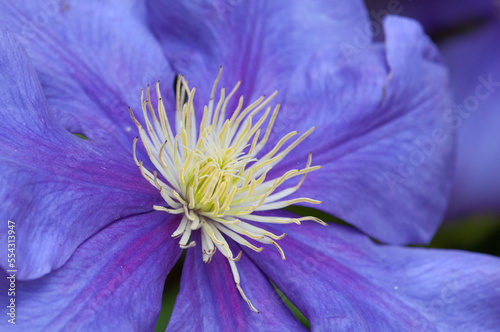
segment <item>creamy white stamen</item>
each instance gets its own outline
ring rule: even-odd
[[[176,91],[175,134],[167,115],[157,82],[156,89],[158,103],[157,112],[152,108],[149,87],[146,92],[146,100],[141,92],[142,111],[146,127],[142,126],[130,110],[132,118],[137,126],[141,140],[155,168],[152,172],[144,167],[143,162],[137,159],[136,152],[137,137],[133,143],[134,159],[145,179],[158,189],[167,206],[152,206],[155,210],[182,215],[181,222],[171,237],[178,238],[181,249],[195,246],[195,242],[190,240],[193,231],[201,231],[201,244],[204,262],[208,264],[217,249],[228,259],[237,289],[253,311],[258,312],[247,297],[240,285],[240,278],[235,262],[241,258],[241,251],[235,256],[228,245],[227,238],[258,252],[264,249],[249,242],[275,245],[284,260],[284,252],[275,240],[281,240],[286,234],[277,235],[258,227],[257,223],[298,224],[307,219],[326,225],[323,221],[313,217],[287,218],[251,214],[255,211],[265,211],[283,208],[301,202],[317,204],[322,202],[309,198],[283,199],[297,191],[303,182],[306,174],[322,166],[311,166],[312,157],[310,153],[305,168],[290,170],[277,179],[266,180],[267,173],[315,129],[312,128],[297,138],[285,148],[282,148],[299,132],[293,131],[286,135],[265,154],[261,155],[278,114],[279,104],[273,109],[269,104],[278,91],[267,98],[263,96],[243,109],[243,96],[239,97],[238,105],[230,117],[226,117],[227,106],[239,87],[240,81],[226,97],[225,88],[221,88],[219,100],[215,104],[215,93],[221,73],[222,67],[212,89],[209,103],[204,108],[201,123],[197,125],[193,102],[196,88],[190,89],[182,76],[178,77]],[[277,190],[283,183],[300,175],[300,181],[295,186]],[[261,140],[261,127],[269,117],[267,127]],[[260,112],[264,114],[255,122],[254,117]]]

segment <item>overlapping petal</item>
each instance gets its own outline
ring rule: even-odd
[[[143,1],[137,0],[115,1],[85,1],[81,2],[28,0],[20,2],[0,1],[0,18],[22,42],[33,62],[41,82],[51,110],[56,116],[56,120],[68,130],[83,134],[98,144],[112,146],[118,149],[129,149],[131,140],[136,136],[135,128],[127,110],[129,106],[136,110],[140,109],[140,91],[148,84],[153,84],[160,80],[164,81],[166,91],[171,92],[174,76],[163,55],[159,44],[147,26]]]
[[[219,253],[215,254],[211,262],[206,265],[203,261],[200,248],[196,247],[188,250],[183,268],[180,291],[168,326],[167,331],[235,330],[240,331],[304,331],[304,327],[300,324],[282,302],[269,281],[245,254],[236,264],[241,278],[241,285],[249,299],[260,313],[253,312],[237,290],[227,259]]]
[[[181,254],[176,242],[169,238],[176,226],[175,219],[165,214],[155,212],[125,219],[106,228],[84,243],[64,266],[47,276],[31,281],[16,282],[16,329],[24,331],[91,331],[107,330],[128,331],[149,331],[153,330],[161,308],[161,296],[165,278],[167,274]],[[1,271],[1,284],[4,289],[9,289],[9,274]],[[9,302],[6,291],[1,294],[3,304]],[[1,324],[4,331],[10,324],[3,318]]]
[[[433,331],[472,330],[493,331],[500,325],[500,318],[496,305],[500,299],[500,261],[496,258],[485,255],[449,250],[438,250],[377,245],[356,230],[333,224],[326,228],[316,224],[303,224],[300,229],[289,233],[280,243],[287,256],[287,260],[283,261],[278,253],[268,249],[258,253],[246,251],[254,262],[308,318],[313,330],[324,331],[350,330],[363,331],[412,331],[416,330]]]
[[[450,68],[452,87],[455,94],[456,105],[452,112],[447,113],[447,118],[458,132],[457,149],[457,165],[448,214],[451,218],[477,212],[500,212],[500,175],[498,171],[500,166],[500,137],[499,133],[500,123],[500,46],[497,41],[500,30],[500,22],[492,21],[484,26],[471,32],[457,37],[441,45],[444,56]]]
[[[49,110],[36,74],[24,50],[12,34],[3,29],[0,33],[0,79],[3,83],[0,87],[0,196],[3,205],[0,214],[1,220],[11,220],[17,223],[18,258],[19,278],[36,278],[62,265],[83,241],[111,222],[130,215],[151,211],[153,205],[162,199],[153,187],[144,185],[143,180],[134,162],[130,151],[111,150],[97,147],[93,141],[85,141],[75,136],[57,124]],[[0,238],[0,243],[6,247],[7,233],[3,232]],[[6,260],[0,264],[6,268]]]
[[[446,208],[451,179],[453,136],[450,124],[442,118],[450,107],[447,73],[435,48],[416,22],[391,16],[385,23],[385,47],[375,44],[361,51],[358,55],[332,67],[313,57],[303,71],[294,76],[294,86],[288,91],[280,118],[286,126],[303,132],[315,122],[319,127],[299,148],[304,153],[293,155],[288,164],[278,165],[277,172],[296,167],[300,159],[304,160],[307,151],[312,151],[314,164],[323,165],[322,169],[309,174],[297,195],[316,198],[324,202],[318,207],[356,226],[369,235],[386,242],[403,244],[429,241],[441,221]]]

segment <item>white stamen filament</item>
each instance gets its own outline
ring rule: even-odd
[[[196,246],[194,241],[189,242],[193,231],[200,230],[203,261],[208,264],[217,249],[228,259],[237,289],[253,311],[258,312],[247,297],[240,285],[240,278],[235,262],[241,258],[241,250],[235,258],[225,237],[258,252],[264,250],[243,237],[259,243],[275,245],[284,261],[284,252],[275,240],[281,240],[286,234],[276,235],[251,223],[287,224],[310,220],[326,225],[323,221],[313,217],[293,218],[253,215],[253,211],[263,211],[279,209],[298,203],[320,204],[320,201],[304,197],[287,200],[282,200],[299,189],[307,173],[316,170],[321,166],[311,166],[312,158],[310,153],[305,168],[288,171],[279,178],[266,181],[267,173],[312,132],[313,127],[283,149],[283,147],[298,132],[290,132],[265,154],[257,157],[265,146],[279,111],[279,104],[273,109],[268,105],[276,95],[277,91],[267,98],[263,96],[243,109],[243,97],[239,98],[237,106],[230,118],[226,118],[228,104],[237,91],[240,82],[226,95],[225,88],[221,89],[219,101],[215,102],[215,94],[222,67],[212,89],[209,103],[205,107],[199,129],[196,124],[194,105],[195,88],[190,89],[182,76],[178,77],[176,88],[175,137],[162,100],[158,82],[156,86],[158,105],[157,113],[152,107],[149,85],[146,92],[146,101],[142,91],[141,98],[145,129],[130,110],[130,114],[139,131],[139,135],[149,157],[156,170],[150,172],[136,156],[137,137],[133,144],[134,159],[144,178],[159,190],[167,206],[153,206],[154,210],[183,215],[179,226],[172,235],[173,239],[180,237],[179,245],[182,249]],[[297,176],[301,176],[299,184],[276,191],[281,184]],[[260,141],[261,127],[267,120],[268,125]],[[264,114],[254,123],[253,118],[264,109]],[[157,170],[163,179],[158,179]]]

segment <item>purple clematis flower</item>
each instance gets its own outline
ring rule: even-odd
[[[152,131],[170,138],[164,115],[175,120],[176,103],[185,95],[167,88],[178,77],[190,102],[179,105],[200,122],[204,104],[209,104],[212,86],[220,65],[225,66],[218,86],[232,87],[240,80],[245,105],[280,88],[273,101],[282,104],[262,153],[266,154],[292,129],[306,134],[313,125],[317,128],[266,175],[272,180],[293,169],[305,170],[284,189],[293,188],[305,173],[309,173],[299,191],[292,191],[287,198],[313,197],[324,201],[320,208],[354,225],[357,229],[331,224],[327,227],[313,223],[298,225],[263,224],[260,231],[289,235],[278,241],[288,260],[266,246],[259,254],[236,237],[215,235],[212,242],[221,246],[207,265],[203,261],[210,248],[209,239],[201,229],[184,230],[198,246],[187,251],[180,290],[169,326],[169,330],[304,330],[275,293],[269,278],[306,314],[314,330],[492,330],[500,323],[494,308],[500,297],[499,260],[484,255],[373,244],[361,231],[386,243],[400,244],[429,241],[447,205],[453,140],[441,116],[448,106],[446,72],[433,45],[415,22],[390,16],[385,22],[385,43],[371,43],[352,58],[346,59],[338,46],[355,38],[356,27],[369,23],[363,5],[358,1],[280,2],[249,2],[227,7],[201,2],[120,1],[68,3],[28,1],[18,4],[2,0],[0,39],[0,174],[1,219],[16,222],[17,273],[16,278],[17,328],[24,330],[152,330],[159,312],[164,279],[181,253],[178,242],[170,237],[183,222],[193,225],[199,210],[182,201],[191,198],[189,189],[173,201],[162,189],[174,186],[160,157],[138,144],[133,152],[132,145],[137,132],[126,108],[135,110],[137,124],[149,130],[146,118],[138,116],[142,106],[158,115],[159,126],[152,120]],[[161,103],[146,95],[147,104],[140,103],[140,88],[161,79]],[[246,295],[235,286],[235,271],[226,258],[229,249],[241,253],[237,274]],[[157,147],[150,130],[151,145],[142,133],[143,146],[167,152],[175,163],[175,149]],[[270,218],[291,220],[301,218],[280,209],[265,214]],[[188,130],[188,117],[179,117],[173,127]],[[207,135],[202,144],[216,149],[222,144]],[[238,107],[237,98],[227,103],[228,119]],[[309,170],[308,153],[322,170]],[[187,133],[179,145],[180,149],[191,146]],[[7,248],[7,234],[2,232],[0,246]],[[260,311],[253,313],[245,297]],[[90,140],[82,140],[71,133],[83,134]],[[178,214],[176,203],[188,211]],[[2,270],[1,283],[9,282]],[[255,210],[254,219],[264,214]]]

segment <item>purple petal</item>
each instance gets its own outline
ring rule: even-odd
[[[170,236],[179,221],[163,213],[155,212],[122,220],[101,231],[82,245],[65,265],[58,270],[42,278],[31,281],[17,282],[15,294],[16,312],[16,328],[23,331],[111,330],[122,331],[134,330],[147,331],[153,330],[160,311],[163,285],[167,274],[182,252]],[[8,290],[8,281],[4,272],[0,272],[2,287]],[[8,292],[1,292],[2,303],[9,303]],[[2,319],[1,326],[8,326],[7,319]]]
[[[296,320],[277,295],[269,281],[244,253],[241,259],[236,263],[241,279],[241,285],[246,295],[260,313],[253,312],[238,292],[227,259],[219,253],[215,254],[211,262],[206,265],[202,259],[201,248],[197,247],[188,250],[183,268],[180,290],[168,327],[166,331],[261,331],[265,330],[274,331],[305,331],[304,327]]]
[[[383,17],[389,14],[407,16],[418,20],[424,27],[428,33],[435,33],[444,31],[455,28],[459,28],[471,23],[491,16],[493,12],[498,12],[498,8],[495,7],[494,0],[464,0],[460,1],[452,0],[430,0],[408,1],[378,0],[365,0],[369,10],[371,18],[378,23],[382,23]]]
[[[442,219],[448,200],[451,178],[453,137],[449,123],[442,119],[449,106],[447,74],[434,47],[415,22],[390,16],[385,23],[385,52],[381,45],[373,45],[360,51],[358,55],[333,66],[314,58],[300,76],[295,76],[293,89],[289,90],[278,123],[283,124],[273,140],[293,128],[303,133],[314,124],[318,125],[316,131],[302,143],[288,162],[277,166],[273,174],[283,173],[292,168],[303,167],[307,152],[312,151],[313,164],[322,165],[322,169],[309,173],[297,196],[314,198],[323,201],[319,208],[357,227],[369,235],[388,243],[420,243],[429,241]]]
[[[111,151],[96,147],[92,142],[81,140],[56,124],[49,111],[37,77],[23,48],[10,33],[0,29],[0,107],[0,198],[1,202],[0,219],[15,221],[18,245],[18,278],[37,278],[62,265],[82,242],[109,223],[127,216],[152,211],[152,205],[162,200],[157,190],[146,182],[135,165],[130,151]],[[0,244],[6,247],[7,233],[3,232],[0,237]],[[7,261],[2,261],[1,265],[6,269]]]
[[[230,89],[241,79],[242,85],[237,95],[243,94],[248,103],[264,94],[270,94],[277,89],[286,90],[292,73],[299,64],[315,53],[324,53],[333,58],[340,52],[339,44],[345,41],[350,41],[355,35],[354,27],[368,22],[363,3],[359,1],[334,1],[324,0],[311,2],[297,1],[217,1],[213,2],[197,1],[165,1],[149,0],[148,5],[152,27],[162,43],[165,54],[175,71],[185,76],[192,85],[197,87],[198,102],[201,108],[208,102],[212,85],[220,66],[224,67],[220,85]],[[280,92],[276,100],[283,97]]]
[[[284,262],[278,253],[271,250],[265,250],[261,253],[245,251],[257,265],[309,319],[312,330],[325,331],[363,330],[384,331],[493,331],[500,325],[500,317],[497,304],[500,300],[500,259],[485,255],[449,250],[438,250],[377,245],[356,230],[333,224],[326,227],[315,224],[304,224],[300,226],[280,227],[276,232],[286,231],[289,235],[279,242],[288,258]],[[290,231],[290,227],[298,228]]]
[[[462,35],[442,45],[442,50],[450,68],[452,87],[455,93],[456,105],[454,112],[449,111],[447,117],[458,132],[457,165],[448,215],[454,217],[481,212],[500,212],[500,147],[499,143],[500,113],[500,46],[497,41],[500,30],[500,23],[496,21],[467,34]]]
[[[44,3],[34,0],[28,0],[23,2],[1,1],[0,8],[0,21],[4,21],[20,39],[33,62],[48,100],[49,106],[57,121],[70,131],[83,134],[99,144],[118,145],[129,149],[131,140],[137,133],[128,111],[129,105],[136,111],[140,111],[140,97],[141,89],[160,80],[165,81],[164,86],[170,92],[174,76],[164,58],[160,47],[147,25],[143,1],[134,0],[97,2],[93,1],[73,2],[50,2]]]

